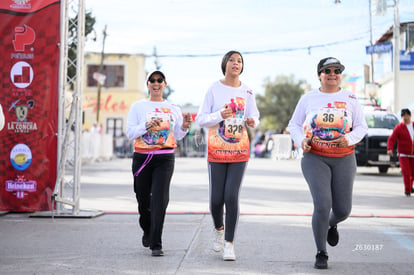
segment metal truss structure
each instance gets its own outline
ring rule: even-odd
[[[102,214],[102,212],[86,211],[80,211],[80,191],[81,157],[80,151],[81,145],[82,117],[82,80],[84,60],[85,20],[85,0],[63,0],[61,3],[61,32],[60,47],[59,92],[58,137],[57,170],[56,184],[51,198],[52,202],[52,207],[56,206],[56,209],[52,209],[51,213],[40,213],[39,216],[66,217],[93,217]],[[69,54],[69,44],[76,44],[76,54],[73,59]],[[68,69],[73,69],[77,72],[74,77],[69,77],[67,73]],[[68,94],[72,94],[72,98],[68,99]]]

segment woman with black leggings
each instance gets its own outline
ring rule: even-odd
[[[174,169],[175,157],[173,149],[177,147],[176,141],[183,138],[187,133],[192,120],[190,113],[183,116],[179,107],[170,103],[163,99],[163,91],[167,85],[165,75],[160,71],[154,71],[148,76],[147,85],[149,92],[149,98],[135,102],[131,107],[128,115],[126,136],[131,140],[134,140],[134,152],[132,166],[132,172],[134,176],[134,190],[138,204],[138,208],[140,216],[139,223],[143,231],[142,244],[145,247],[149,247],[152,251],[152,256],[163,256],[162,243],[162,233],[166,210],[169,202],[169,196],[170,182]]]

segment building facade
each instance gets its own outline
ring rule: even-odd
[[[383,34],[374,46],[378,49],[376,53],[374,53],[374,81],[377,87],[371,91],[371,95],[376,97],[380,103],[381,107],[390,110],[398,114],[401,108],[407,108],[414,109],[414,22],[400,23],[400,38],[399,42],[400,48],[400,60],[399,83],[398,95],[396,97],[394,86],[395,85],[393,67],[393,48],[394,44],[393,31],[393,27]]]
[[[110,53],[104,54],[102,70],[100,74],[101,57],[101,53],[94,53],[90,52],[85,54],[85,72],[83,78],[83,126],[84,130],[90,130],[94,123],[101,126],[102,132],[116,137],[124,134],[126,129],[127,114],[132,103],[146,97],[145,86],[145,79],[146,75],[145,66],[145,56],[141,54],[126,54]],[[97,109],[98,91],[100,89],[100,98],[99,117],[97,117],[98,107]]]

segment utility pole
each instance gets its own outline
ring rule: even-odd
[[[369,0],[369,17],[370,23],[369,21],[370,27],[370,45],[372,48],[373,44],[373,39],[372,22],[372,0]],[[374,84],[374,66],[373,57],[373,53],[371,53],[370,58],[371,67],[370,77],[370,83],[373,84]]]
[[[106,41],[107,31],[106,33],[107,26],[105,25],[103,32],[103,43],[102,47],[100,64],[99,69],[99,74],[103,74],[104,55],[105,39]],[[97,93],[97,100],[96,105],[97,103],[96,121],[99,125],[100,119],[99,120],[100,109],[101,93],[101,89],[102,85],[100,80],[99,82],[97,79],[98,88]]]
[[[159,63],[157,52],[157,49],[155,45],[153,49],[154,62],[156,69],[156,70],[160,70],[161,66]]]
[[[394,40],[394,64],[393,68],[394,72],[394,112],[398,112],[400,108],[399,89],[399,85],[400,63],[400,30],[399,13],[398,4],[399,6],[398,0],[394,0],[394,26],[393,30]]]
[[[370,37],[370,45],[372,48],[373,44],[373,40],[372,23],[372,0],[369,0],[369,19]],[[369,78],[370,83],[374,83],[374,68],[373,55],[371,52],[370,57],[370,65],[371,63],[370,70],[370,80]],[[339,4],[342,2],[339,0],[335,0],[334,3],[335,4]]]
[[[157,49],[155,45],[153,49],[154,63],[156,70],[160,70],[162,66],[159,61],[157,51]],[[167,85],[164,90],[163,94],[163,98],[165,99],[169,97],[174,91],[169,85]]]
[[[400,106],[399,87],[400,65],[400,31],[399,8],[399,0],[393,0],[394,5],[387,6],[387,0],[374,0],[375,6],[376,15],[384,15],[388,7],[394,7],[394,13],[393,36],[393,76],[394,90],[393,105],[392,107],[394,112],[398,112]]]

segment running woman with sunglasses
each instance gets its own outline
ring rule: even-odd
[[[131,107],[128,114],[126,135],[130,140],[134,140],[134,151],[132,166],[132,172],[134,176],[134,190],[138,204],[140,226],[143,230],[142,243],[143,247],[149,247],[152,251],[152,256],[163,256],[162,243],[162,233],[166,211],[169,201],[169,195],[170,183],[174,168],[175,160],[174,150],[177,146],[176,141],[182,139],[187,133],[193,119],[189,113],[183,116],[179,107],[168,102],[163,99],[163,92],[167,84],[165,76],[161,71],[155,71],[148,75],[147,84],[149,92],[149,98],[135,102]]]
[[[223,251],[223,260],[233,261],[236,259],[233,242],[239,214],[239,192],[243,176],[250,154],[250,146],[246,127],[256,127],[259,122],[259,112],[257,108],[254,94],[251,89],[239,80],[239,76],[242,72],[244,65],[242,55],[236,51],[230,51],[223,56],[221,68],[225,78],[213,83],[208,90],[197,114],[196,121],[201,127],[208,127],[208,167],[210,186],[210,208],[215,229],[215,237],[213,248],[216,252]],[[226,210],[225,224],[223,220],[224,206]]]
[[[345,68],[338,59],[331,57],[321,59],[317,67],[317,73],[321,84],[320,88],[304,94],[298,102],[288,126],[293,140],[296,144],[301,145],[304,152],[301,162],[302,172],[308,184],[313,200],[314,208],[312,218],[312,227],[317,250],[316,259],[314,267],[318,269],[328,269],[328,256],[326,246],[326,241],[332,246],[336,246],[339,240],[339,236],[337,228],[338,223],[347,219],[351,211],[353,186],[356,170],[356,160],[354,152],[354,145],[362,139],[368,130],[364,117],[362,108],[355,95],[351,91],[340,89],[341,74]]]

